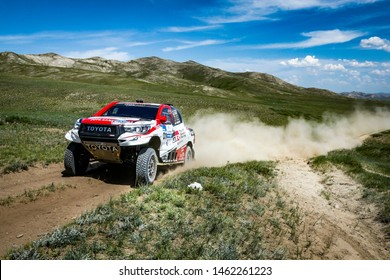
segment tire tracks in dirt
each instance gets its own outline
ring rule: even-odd
[[[56,228],[68,223],[86,211],[95,209],[98,205],[120,196],[122,194],[131,191],[131,185],[134,180],[133,175],[130,171],[125,170],[121,167],[112,168],[105,166],[96,166],[90,169],[85,176],[73,177],[67,177],[62,174],[64,169],[62,164],[53,164],[46,167],[32,167],[27,171],[19,173],[7,174],[0,177],[0,198],[5,199],[9,197],[14,197],[22,195],[26,192],[31,191],[38,190],[45,186],[52,184],[56,186],[67,186],[38,197],[34,202],[24,198],[25,202],[16,201],[8,205],[0,206],[0,256],[4,256],[7,251],[13,247],[22,245],[37,239],[41,236],[52,231]]]
[[[385,238],[382,225],[374,220],[378,210],[374,206],[362,200],[362,186],[344,173],[336,168],[323,173],[312,170],[305,159],[290,159],[278,161],[277,166],[277,184],[282,187],[303,212],[304,221],[310,227],[314,241],[310,248],[314,258],[327,259],[346,259],[350,260],[359,259],[371,260],[376,259],[390,259],[390,252],[389,241]]]
[[[277,160],[276,170],[277,170],[276,182],[299,207],[303,214],[303,220],[310,235],[311,242],[309,259],[390,259],[390,253],[389,240],[385,239],[381,224],[375,221],[377,210],[373,205],[362,201],[362,187],[341,171],[336,169],[322,173],[312,170],[305,159]],[[26,191],[37,190],[50,184],[66,186],[30,202],[11,202],[9,206],[0,206],[0,256],[4,256],[7,251],[13,247],[22,245],[35,240],[59,227],[71,222],[85,212],[96,208],[97,206],[132,190],[131,186],[134,182],[134,174],[123,166],[96,165],[88,171],[85,176],[73,177],[67,177],[62,174],[64,168],[62,164],[53,164],[46,167],[33,167],[23,172],[4,175],[0,178],[0,198],[5,199],[10,196],[15,197],[22,194]],[[183,170],[177,170],[169,173],[174,174]]]

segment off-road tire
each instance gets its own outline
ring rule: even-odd
[[[65,174],[73,176],[84,175],[88,167],[90,157],[88,153],[82,145],[78,143],[71,142],[67,147],[64,154],[64,160]]]
[[[190,164],[194,159],[194,151],[191,146],[188,145],[186,148],[186,151],[184,161],[184,165]]]
[[[140,152],[137,158],[136,167],[136,176],[135,181],[136,185],[148,185],[153,183],[156,177],[157,173],[157,169],[158,159],[155,150],[152,148],[143,148]]]

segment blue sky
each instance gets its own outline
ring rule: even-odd
[[[316,87],[337,91],[390,92],[390,0],[201,0],[194,1],[178,0],[105,0],[36,0],[32,1],[12,0],[0,0],[0,51],[10,51],[23,54],[35,54],[53,52],[69,57],[82,58],[97,56],[124,61],[149,56],[155,56],[180,62],[193,60],[202,64],[234,72],[254,71],[272,74],[288,82],[305,87]]]

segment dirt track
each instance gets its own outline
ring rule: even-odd
[[[0,198],[4,199],[10,196],[15,197],[28,191],[42,189],[42,187],[53,184],[56,186],[63,186],[63,188],[39,197],[34,201],[17,201],[7,206],[0,206],[0,256],[4,255],[8,249],[37,239],[44,234],[50,232],[54,229],[72,221],[76,217],[88,210],[93,209],[98,205],[107,201],[111,198],[117,197],[121,194],[131,191],[131,185],[133,181],[133,175],[125,170],[120,170],[113,168],[109,172],[106,170],[107,166],[101,166],[90,169],[86,176],[76,177],[68,177],[61,175],[64,169],[62,164],[55,164],[47,167],[32,167],[27,171],[19,173],[9,174],[0,177]]]
[[[276,182],[283,189],[293,202],[298,204],[304,216],[304,221],[307,226],[307,239],[312,243],[310,259],[390,259],[390,253],[389,240],[385,239],[380,224],[374,221],[376,210],[374,206],[361,201],[361,187],[347,176],[338,170],[325,174],[314,172],[305,160],[293,159],[278,161]],[[56,164],[45,167],[36,167],[24,172],[5,175],[0,178],[0,198],[15,197],[24,194],[26,190],[37,190],[52,184],[64,187],[40,196],[34,201],[29,201],[28,197],[23,201],[16,200],[7,206],[0,206],[0,256],[4,255],[10,247],[22,245],[34,240],[58,227],[70,222],[84,212],[93,209],[98,205],[129,191],[134,180],[134,175],[121,167],[110,168],[106,165],[96,166],[87,172],[87,176],[75,177],[62,176],[63,164]]]
[[[323,173],[313,171],[305,159],[292,159],[280,161],[277,166],[278,172],[277,182],[299,207],[302,211],[306,225],[309,229],[308,234],[312,244],[313,258],[355,260],[364,259],[368,260],[383,259],[390,259],[390,243],[384,236],[383,226],[375,220],[377,210],[374,205],[363,201],[362,196],[363,187],[341,171],[337,169]]]

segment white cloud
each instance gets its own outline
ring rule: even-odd
[[[232,0],[228,2],[230,5],[220,12],[220,15],[203,18],[200,19],[212,24],[231,23],[245,22],[270,19],[269,16],[278,11],[307,9],[312,8],[319,8],[321,9],[326,8],[337,9],[347,5],[357,5],[373,3],[382,0],[298,0]]]
[[[390,70],[388,69],[383,69],[381,70],[377,69],[375,70],[374,70],[370,73],[380,76],[390,76]]]
[[[324,65],[324,70],[337,71],[345,71],[346,69],[343,64],[338,63],[340,64],[328,64]]]
[[[267,20],[268,18],[260,14],[248,13],[242,13],[244,14],[232,15],[227,15],[217,16],[206,18],[199,18],[202,20],[206,21],[207,23],[214,24],[235,23],[263,20]]]
[[[357,31],[342,31],[338,29],[334,29],[336,30],[316,31],[301,34],[304,36],[309,37],[311,38],[307,40],[297,44],[302,47],[326,45],[327,44],[339,43],[343,43],[354,39],[363,35],[364,35],[364,33]]]
[[[166,40],[162,40],[160,41],[136,41],[122,42],[124,43],[118,45],[121,45],[123,47],[128,47],[132,48],[133,47],[146,46],[156,44],[163,42],[166,42]]]
[[[234,72],[264,72],[271,73],[280,68],[280,66],[273,60],[260,59],[250,58],[229,58],[225,59],[214,59],[201,62],[202,64],[207,65],[227,71]],[[263,70],[267,69],[267,71]]]
[[[39,42],[55,40],[73,40],[77,37],[75,33],[65,32],[38,32],[40,33],[26,34],[18,34],[6,35],[0,36],[0,43],[3,44],[30,44],[35,42]]]
[[[376,2],[379,0],[255,0],[251,2],[255,8],[266,9],[270,7],[274,7],[281,10],[292,10],[312,8],[332,8],[334,9],[342,7],[349,4],[364,4]]]
[[[118,48],[112,47],[107,47],[109,48],[80,51],[74,51],[63,54],[68,57],[77,58],[85,58],[98,57],[102,57],[108,59],[112,59],[122,61],[127,61],[131,59],[131,58],[127,52],[124,52],[118,51]]]
[[[383,39],[379,37],[375,36],[376,37],[370,37],[369,39],[365,39],[361,40],[360,45],[361,47],[370,49],[383,50],[389,52],[390,52],[390,41],[386,39]]]
[[[33,42],[57,40],[67,40],[74,41],[94,39],[99,38],[102,40],[106,38],[122,38],[125,36],[129,36],[134,33],[126,32],[120,32],[122,33],[111,31],[87,32],[70,32],[50,31],[45,32],[41,32],[29,34],[17,34],[0,36],[0,42],[5,43],[15,43],[28,41]]]
[[[319,60],[314,57],[316,56],[312,56],[308,55],[303,59],[295,58],[285,61],[280,62],[280,64],[285,66],[302,67],[309,67],[309,66],[313,67],[320,66]]]
[[[333,30],[315,31],[304,33],[301,34],[306,37],[311,37],[308,39],[300,42],[290,43],[279,43],[262,45],[252,46],[247,46],[247,48],[252,49],[276,49],[299,48],[306,48],[320,46],[330,44],[334,44],[343,43],[347,42],[364,35],[364,33],[357,31],[342,31],[338,29]]]
[[[366,61],[360,62],[356,60],[352,60],[344,59],[343,60],[339,60],[343,63],[349,66],[354,67],[373,67],[377,64],[374,62],[370,61]]]
[[[350,91],[377,92],[389,92],[390,78],[390,71],[389,69],[390,61],[386,62],[364,61],[341,59],[320,59],[312,55],[308,55],[302,58],[297,58],[281,60],[275,59],[268,59],[235,58],[204,61],[203,64],[233,72],[253,71],[267,73],[299,86],[323,88],[337,92]]]
[[[211,40],[195,41],[182,41],[183,45],[181,45],[174,47],[167,47],[162,50],[165,52],[176,51],[181,50],[198,47],[205,46],[213,45],[224,44],[230,42],[232,42],[232,40],[213,40],[209,39]]]
[[[360,76],[361,72],[356,70],[351,70],[347,72],[353,77],[355,77]]]
[[[166,32],[181,33],[198,31],[202,31],[207,30],[216,29],[221,27],[221,25],[208,25],[204,26],[194,26],[184,27],[174,26],[165,28],[160,31]]]
[[[390,68],[390,62],[385,62],[381,63],[381,66],[385,68]]]

